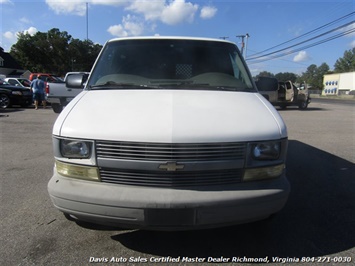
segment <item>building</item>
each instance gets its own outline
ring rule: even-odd
[[[347,73],[341,73],[324,75],[323,80],[324,90],[322,91],[322,95],[328,96],[329,95],[341,95],[348,94],[352,91],[354,91],[355,93],[355,72],[349,72]]]
[[[4,51],[0,46],[0,75],[8,77],[9,76],[21,76],[25,71],[16,61],[9,53],[4,52]]]

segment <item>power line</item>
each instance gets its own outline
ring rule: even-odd
[[[248,64],[259,63],[271,60],[295,53],[301,51],[324,43],[344,36],[355,32],[355,29],[351,29],[353,30],[348,30],[347,32],[341,33],[323,40],[308,45],[282,54],[273,56],[268,58],[262,59]]]
[[[297,64],[305,66],[308,66],[308,64],[299,62],[296,62],[292,60],[286,59],[279,59],[279,60],[287,62],[291,62]],[[253,64],[253,62],[249,62],[249,64]],[[257,51],[250,50],[250,51],[255,52]]]
[[[294,50],[278,55],[273,56],[268,58],[258,60],[258,61],[250,63],[248,64],[258,63],[274,59],[288,55],[293,53],[298,52],[302,50],[310,48],[324,43],[330,41],[344,36],[355,32],[355,29],[351,29],[346,31],[319,41],[315,43],[312,43]],[[257,58],[261,58],[266,56],[259,56],[261,57],[257,57]],[[283,50],[285,50],[284,48]]]
[[[281,46],[285,44],[289,43],[293,41],[301,38],[310,34],[318,31],[329,26],[347,18],[350,17],[355,14],[355,12],[352,12],[348,14],[335,20],[317,28],[292,39],[284,42],[280,44],[267,49],[260,52],[258,52],[252,55],[251,56],[250,60],[254,58],[253,56],[264,53],[264,52],[269,51],[273,49]],[[275,54],[277,52],[276,50]]]
[[[338,30],[342,28],[344,28],[354,23],[355,23],[355,21],[352,21],[345,24],[333,29],[321,34],[306,40],[295,44],[290,46],[273,52],[266,54],[260,56],[254,57],[249,58],[248,60],[253,60],[264,57],[281,52],[292,48],[302,44],[313,40],[321,37],[330,33]]]

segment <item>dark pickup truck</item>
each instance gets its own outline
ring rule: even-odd
[[[255,82],[260,93],[267,99],[275,106],[278,106],[283,109],[287,108],[287,106],[297,106],[301,109],[306,109],[311,101],[308,90],[306,85],[298,87],[290,81],[279,81],[275,78],[267,77],[259,77]]]

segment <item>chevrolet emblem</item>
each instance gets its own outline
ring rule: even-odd
[[[164,164],[161,164],[159,167],[159,169],[160,169],[168,171],[173,171],[180,170],[184,168],[184,165],[180,164],[178,164],[175,162],[168,162]]]

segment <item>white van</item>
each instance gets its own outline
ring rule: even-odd
[[[48,185],[48,191],[54,206],[64,213],[67,218],[127,228],[140,228],[156,230],[180,230],[218,227],[264,219],[282,209],[287,201],[290,188],[285,175],[285,165],[287,146],[287,130],[282,118],[270,103],[258,92],[246,65],[234,43],[217,39],[165,37],[139,37],[108,40],[98,57],[83,91],[60,114],[53,128],[53,142],[55,161],[54,173]],[[66,83],[73,87],[82,86],[81,80],[73,74]]]

